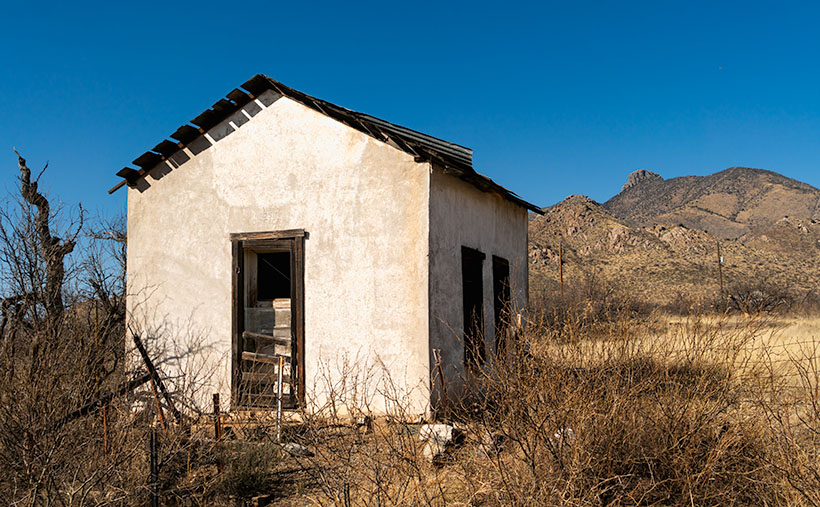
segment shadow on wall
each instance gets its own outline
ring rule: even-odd
[[[119,174],[130,181],[130,186],[142,192],[150,188],[152,181],[157,181],[231,134],[246,124],[257,114],[277,101],[282,95],[272,91],[268,91],[253,99],[233,113],[228,118],[213,126],[203,133],[201,128],[186,124],[179,128],[171,137],[179,142],[167,140],[157,145],[150,151],[135,160],[134,164],[140,165],[145,164],[144,160],[159,160],[152,168],[141,174],[136,169],[124,168]],[[191,122],[199,124],[203,116],[218,114],[218,103],[211,108]],[[239,91],[235,90],[229,97]]]
[[[229,400],[230,389],[229,376],[230,348],[221,347],[213,338],[214,334],[210,329],[197,327],[194,309],[186,319],[171,322],[166,314],[161,313],[162,304],[151,307],[144,304],[150,298],[154,298],[152,290],[144,290],[133,295],[141,299],[128,312],[127,339],[129,360],[139,368],[142,363],[133,346],[133,336],[140,337],[145,346],[148,355],[162,380],[181,411],[189,415],[205,413],[212,409],[212,393],[222,393]],[[156,401],[150,389],[144,386],[135,392],[138,405],[151,406]]]

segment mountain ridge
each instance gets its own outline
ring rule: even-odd
[[[636,227],[658,224],[674,225],[681,224],[710,232],[724,239],[737,238],[749,232],[753,226],[775,221],[785,216],[791,216],[807,219],[820,219],[820,190],[808,184],[769,170],[743,167],[733,167],[705,176],[682,176],[669,179],[640,177],[632,178],[635,174],[645,170],[633,172],[620,192],[602,204],[608,212]]]
[[[721,267],[728,288],[744,283],[771,283],[798,292],[813,291],[820,287],[820,189],[765,169],[732,167],[708,176],[684,176],[666,180],[651,171],[641,170],[631,173],[620,193],[602,204],[582,195],[573,195],[544,209],[544,215],[530,218],[529,258],[532,292],[554,291],[558,286],[559,249],[563,249],[563,272],[566,280],[589,285],[593,280],[626,290],[636,297],[659,304],[669,304],[683,297],[715,297],[719,286],[718,245],[724,261]]]

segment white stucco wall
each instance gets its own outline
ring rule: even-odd
[[[340,372],[347,365],[349,375],[367,376],[373,389],[385,370],[402,393],[413,391],[405,401],[418,413],[426,412],[429,402],[428,285],[428,244],[430,165],[415,163],[412,157],[287,98],[266,91],[260,99],[210,131],[205,138],[215,143],[201,151],[192,143],[198,154],[186,149],[188,160],[175,168],[170,164],[153,169],[142,186],[128,190],[128,325],[133,330],[161,336],[158,342],[169,358],[201,337],[196,353],[182,354],[186,359],[165,364],[167,368],[215,370],[212,379],[198,388],[204,400],[217,390],[225,401],[230,397],[231,313],[231,233],[303,228],[310,234],[305,243],[305,374],[307,396],[322,404],[326,376],[338,384]],[[370,391],[371,409],[386,410],[384,397]]]
[[[492,255],[502,257],[509,262],[512,306],[517,310],[524,310],[527,302],[528,267],[527,258],[528,225],[527,210],[495,194],[480,191],[472,185],[435,168],[431,176],[430,205],[430,347],[441,349],[444,375],[448,385],[448,394],[457,396],[464,378],[463,305],[461,247],[466,246],[480,251],[486,255],[483,264],[483,308],[486,352],[490,354],[495,344],[493,274]],[[433,387],[437,393],[440,387],[437,379]]]

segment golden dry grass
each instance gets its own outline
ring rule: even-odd
[[[698,346],[697,337],[706,334],[714,335],[717,341],[738,346],[735,368],[765,368],[769,374],[775,374],[792,382],[797,382],[800,371],[812,367],[811,363],[820,355],[820,316],[716,315],[689,317],[662,315],[658,320],[657,332],[645,338],[657,348],[660,343],[670,356],[686,354],[688,350]]]

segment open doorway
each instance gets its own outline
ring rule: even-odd
[[[298,402],[303,401],[304,391],[303,352],[304,348],[303,323],[304,292],[303,279],[303,247],[304,233],[300,231],[281,231],[283,232],[232,234],[234,267],[233,298],[233,324],[232,403],[235,408],[274,408],[279,395],[278,384],[281,373],[283,405],[287,408],[295,407]]]

